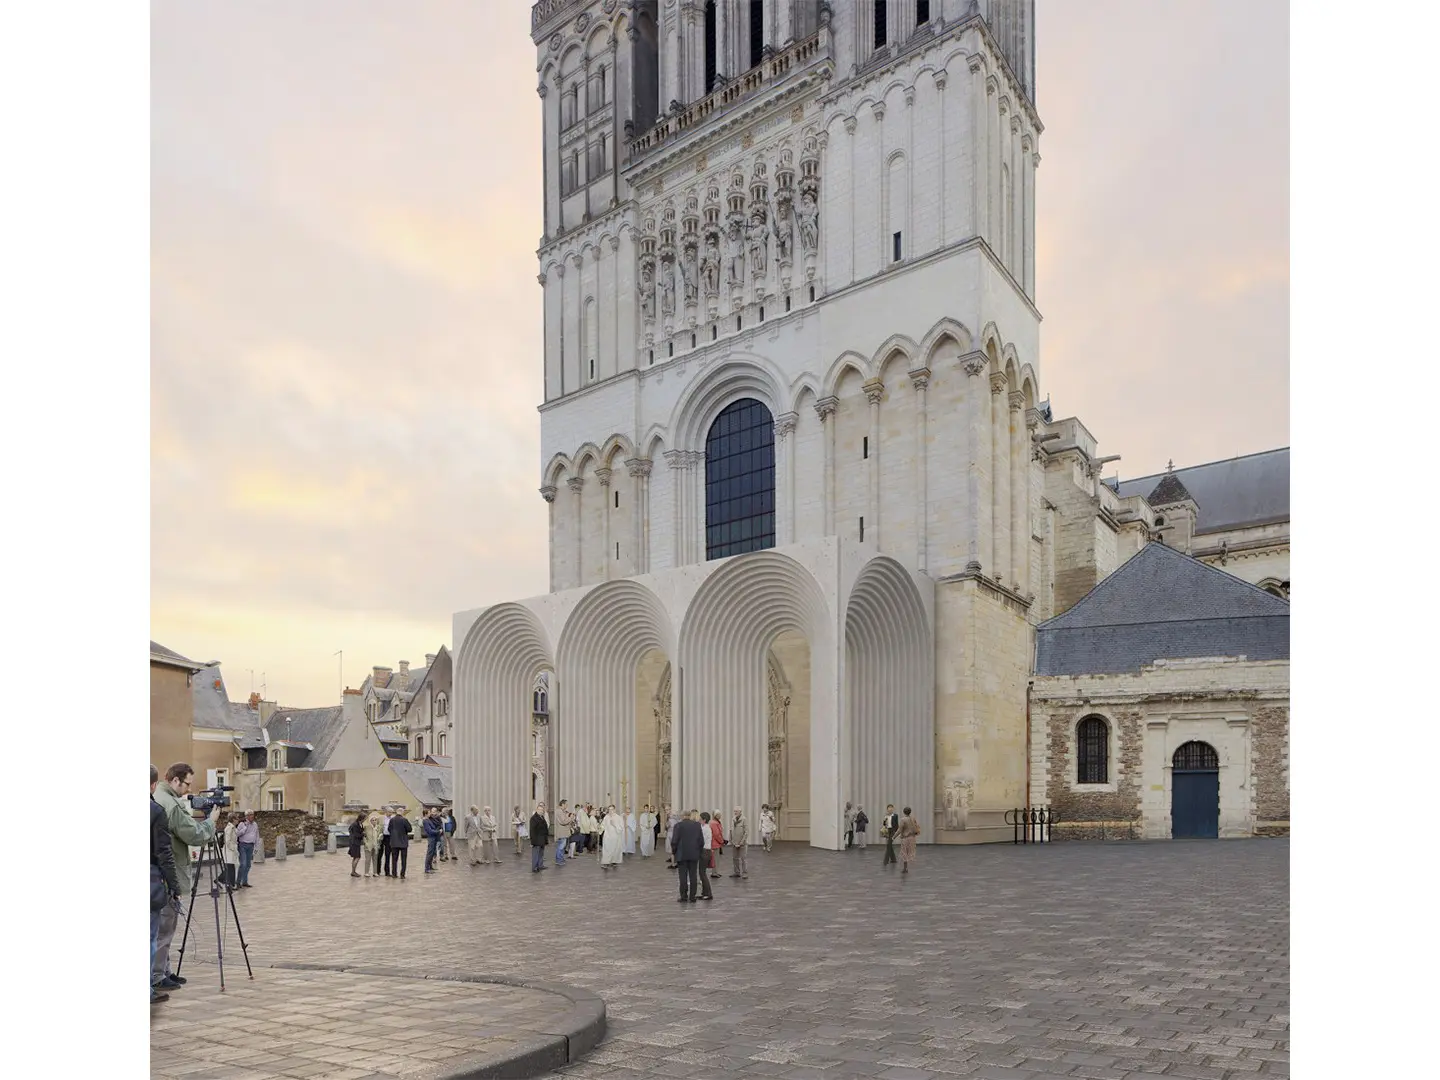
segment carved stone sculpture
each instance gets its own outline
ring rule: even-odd
[[[818,245],[818,209],[814,196],[808,191],[802,192],[800,203],[796,213],[802,247],[806,254],[814,253]]]
[[[655,317],[655,306],[654,273],[653,264],[647,260],[641,263],[639,291],[641,300],[643,318],[647,321],[653,321]]]
[[[761,279],[765,277],[768,266],[768,244],[770,229],[763,206],[755,206],[751,212],[746,234],[751,273],[754,278]]]
[[[688,305],[694,305],[697,299],[696,262],[696,248],[690,243],[683,250],[677,265],[682,279],[684,302]]]
[[[674,313],[675,303],[674,264],[669,261],[662,262],[660,278],[661,300],[661,310],[663,315],[670,315]]]
[[[721,258],[718,236],[715,232],[708,232],[705,239],[705,249],[701,264],[701,273],[704,291],[707,297],[718,296]]]
[[[773,217],[773,226],[776,242],[777,262],[783,266],[791,265],[794,227],[793,218],[793,205],[788,193],[782,193],[777,201]]]
[[[738,290],[743,284],[745,251],[742,221],[738,216],[732,216],[729,223],[726,252],[728,281],[732,289]]]

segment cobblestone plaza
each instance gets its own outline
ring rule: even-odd
[[[185,963],[190,985],[151,1012],[154,1076],[424,1076],[505,1035],[544,1004],[476,986],[471,1006],[455,985],[308,972],[302,984],[274,963],[377,964],[413,972],[460,971],[566,982],[604,997],[609,1031],[602,1045],[563,1072],[571,1077],[872,1076],[894,1080],[963,1075],[988,1080],[1195,1078],[1209,1080],[1289,1075],[1289,840],[1252,840],[923,848],[909,877],[882,869],[880,848],[842,854],[783,844],[769,856],[752,847],[750,880],[717,879],[713,904],[677,905],[675,877],[658,857],[603,875],[592,857],[537,875],[508,851],[502,868],[444,864],[441,873],[401,881],[350,879],[343,854],[269,861],[252,872],[255,887],[236,896],[257,976],[251,985],[229,935],[226,998],[215,995],[213,914],[200,908],[210,927]],[[187,1062],[195,1042],[167,1041],[166,1031],[223,1008],[243,1010],[230,1051]],[[329,1062],[295,1044],[325,1036]]]

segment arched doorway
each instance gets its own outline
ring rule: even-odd
[[[1219,806],[1219,765],[1217,752],[1210,744],[1200,741],[1190,741],[1179,747],[1172,757],[1172,838],[1218,838]]]

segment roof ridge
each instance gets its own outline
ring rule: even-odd
[[[1123,478],[1118,475],[1114,478],[1117,484],[1129,484],[1163,476],[1168,472],[1177,473],[1246,459],[1288,451],[1292,448],[1287,445],[1268,450],[1255,452],[1178,467],[1172,470],[1162,470],[1152,473]]]

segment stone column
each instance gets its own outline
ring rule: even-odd
[[[574,529],[575,583],[573,588],[584,584],[583,567],[583,513],[582,494],[584,483],[584,477],[572,477],[567,480],[567,484],[573,496],[572,500]]]
[[[573,286],[571,290],[574,311],[573,326],[573,346],[568,352],[574,363],[573,378],[567,381],[572,391],[585,385],[584,353],[585,347],[582,330],[584,290],[583,267],[580,254],[572,252],[565,257],[573,269]]]
[[[849,227],[846,231],[849,239],[849,263],[846,275],[843,280],[844,284],[852,283],[858,278],[856,240],[856,207],[858,199],[855,164],[855,133],[857,125],[857,118],[853,115],[844,119],[843,124],[847,136],[846,143],[847,172],[844,182],[847,186]],[[826,181],[827,189],[831,185]]]
[[[884,384],[877,378],[864,383],[863,389],[869,404],[869,454],[867,476],[867,535],[873,535],[873,542],[878,547],[881,541],[880,526],[880,404],[884,395]]]
[[[549,592],[557,591],[557,585],[555,575],[555,508],[554,504],[557,488],[553,485],[545,485],[539,489],[541,496],[547,504],[548,527],[549,571]]]
[[[928,533],[927,459],[928,455],[928,386],[932,371],[926,366],[907,372],[917,395],[917,420],[914,455],[916,474],[915,482],[916,564],[920,573],[927,573]]]
[[[1010,215],[1012,220],[1011,235],[1011,274],[1022,287],[1025,279],[1024,257],[1026,189],[1024,164],[1020,154],[1021,144],[1019,134],[1021,124],[1018,112],[1012,111],[1009,120],[1009,135],[1006,142],[1012,180]]]
[[[537,93],[541,100],[543,138],[542,143],[542,171],[544,187],[544,215],[543,230],[547,238],[558,232],[560,197],[559,191],[558,146],[560,124],[559,109],[559,93],[550,94],[551,86],[542,81],[537,88]],[[556,146],[552,150],[552,140]]]
[[[727,80],[735,78],[738,73],[736,65],[732,63],[731,40],[731,4],[725,0],[716,0],[716,67],[717,75],[724,75]]]
[[[1033,300],[1035,292],[1035,173],[1041,158],[1038,151],[1033,151],[1031,136],[1026,135],[1022,141],[1026,201],[1025,206],[1025,274],[1023,283],[1027,294]]]
[[[990,375],[991,402],[990,433],[992,441],[992,510],[993,552],[989,577],[1009,582],[1011,574],[1010,529],[1010,444],[1008,415],[1005,391],[1009,381],[1002,371]]]
[[[990,568],[993,544],[989,483],[989,469],[991,446],[988,429],[989,415],[989,395],[982,377],[988,365],[988,358],[982,353],[971,353],[962,361],[967,376],[966,389],[969,422],[967,436],[969,458],[967,491],[969,539],[966,570],[975,571]]]
[[[1030,545],[1030,531],[1028,517],[1028,491],[1029,455],[1026,451],[1026,439],[1024,415],[1024,394],[1018,390],[1008,393],[1009,414],[1007,427],[1009,437],[1010,483],[1011,582],[1015,590],[1023,596],[1027,594],[1029,578],[1028,568]]]
[[[776,416],[774,425],[776,459],[775,464],[776,486],[776,541],[778,546],[795,542],[795,452],[793,435],[798,417],[793,411]]]
[[[572,385],[567,384],[566,375],[567,347],[566,316],[565,304],[567,291],[565,286],[566,260],[563,255],[553,271],[558,281],[558,304],[556,322],[558,329],[557,363],[558,373],[558,396],[562,396],[568,391],[576,388]]]
[[[822,498],[823,504],[824,536],[835,536],[835,509],[834,486],[835,460],[835,426],[834,417],[839,399],[831,396],[817,400],[814,406],[822,425],[823,459],[824,457]]]
[[[685,468],[683,451],[667,451],[664,456],[671,470],[672,506],[672,541],[673,567],[684,566],[684,484]]]
[[[611,487],[612,469],[602,468],[595,471],[601,487],[602,512],[602,548],[604,573],[601,580],[606,581],[611,580],[614,561],[611,554],[610,520],[611,514]]]
[[[768,0],[773,8],[779,8],[775,12],[775,32],[774,43],[778,51],[788,47],[796,41],[793,0]]]
[[[627,471],[632,480],[632,540],[634,555],[632,561],[635,575],[647,573],[649,569],[649,548],[646,526],[648,520],[649,482],[652,466],[651,459],[635,458],[626,461]]]
[[[691,451],[686,472],[688,495],[688,503],[690,510],[687,534],[687,544],[690,555],[688,561],[692,563],[704,562],[706,555],[705,532],[705,456],[703,451]]]
[[[960,192],[951,192],[946,183],[946,166],[949,149],[946,139],[946,96],[944,92],[948,81],[948,73],[942,68],[931,72],[937,94],[937,132],[935,145],[939,168],[939,190],[941,194],[937,202],[938,217],[936,247],[944,247],[948,241],[947,232],[947,202]],[[912,219],[915,212],[912,205]]]

